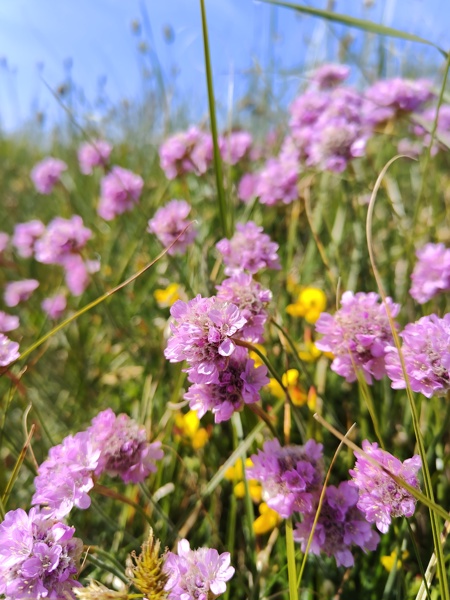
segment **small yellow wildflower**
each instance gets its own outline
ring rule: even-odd
[[[291,316],[298,317],[304,317],[307,322],[312,324],[316,322],[326,306],[326,297],[323,291],[317,288],[307,287],[302,290],[299,294],[296,302],[287,306],[287,311]]]
[[[166,288],[162,289],[156,289],[153,294],[156,301],[161,308],[171,307],[176,301],[182,298],[183,294],[183,290],[182,286],[177,283],[170,283]]]
[[[294,405],[301,406],[305,404],[308,399],[308,395],[299,382],[299,372],[295,369],[290,369],[282,375],[282,383],[287,389]],[[284,391],[278,382],[274,379],[270,379],[270,381],[267,385],[268,389],[276,398],[284,398]]]
[[[209,438],[209,435],[206,429],[200,427],[200,419],[199,419],[196,411],[191,410],[185,414],[179,413],[175,416],[175,429],[177,434],[188,439],[194,449],[199,449],[205,446]]]
[[[281,518],[277,512],[272,509],[265,503],[261,503],[259,507],[260,516],[256,518],[253,524],[253,529],[256,535],[262,535],[272,530],[281,522]]]
[[[228,468],[226,471],[224,476],[227,480],[236,482],[233,490],[236,497],[241,499],[245,497],[245,490],[244,475],[241,458],[233,466]],[[254,503],[258,503],[261,501],[262,493],[262,489],[261,485],[257,480],[249,479],[248,482],[250,497]],[[249,467],[253,466],[252,458],[247,458],[244,466]]]
[[[394,567],[394,563],[395,559],[398,555],[396,549],[389,555],[383,556],[379,559],[384,568],[390,573]],[[403,561],[409,556],[409,552],[405,549],[402,553],[401,559],[397,557],[397,570],[401,568]]]
[[[264,364],[262,360],[259,355],[255,352],[254,351],[250,351],[249,353],[249,357],[254,361],[254,364],[255,368],[256,368]],[[265,356],[267,355],[267,351],[266,351],[265,347],[260,344],[254,344],[255,347]]]
[[[321,352],[312,341],[308,341],[301,345],[298,354],[299,358],[303,361],[309,363],[314,362],[321,356]]]

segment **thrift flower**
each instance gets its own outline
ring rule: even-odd
[[[326,297],[323,291],[317,288],[309,287],[305,287],[299,294],[296,302],[287,306],[286,310],[291,316],[300,317],[304,317],[307,322],[312,324],[316,322],[326,307]]]
[[[384,471],[380,467],[375,466],[359,453],[355,452],[356,459],[355,468],[349,471],[353,479],[350,484],[358,489],[359,495],[357,506],[364,514],[369,523],[375,523],[380,532],[386,533],[393,517],[405,516],[409,517],[413,515],[415,510],[416,499],[406,490],[398,484]],[[402,462],[391,454],[379,448],[377,443],[369,443],[366,439],[361,445],[364,452],[398,477],[402,478],[412,487],[419,489],[418,472],[421,467],[421,460],[419,454]]]
[[[44,311],[50,319],[57,319],[61,317],[66,309],[67,303],[66,297],[63,294],[59,294],[52,297],[46,298],[42,301],[41,306]]]
[[[223,281],[217,288],[217,298],[223,301],[230,302],[237,306],[243,316],[247,321],[243,327],[235,336],[253,343],[259,343],[263,342],[264,326],[268,316],[265,307],[272,299],[272,292],[264,288],[252,278],[250,274],[240,273]]]
[[[236,226],[236,232],[231,239],[224,238],[217,243],[216,247],[222,256],[225,266],[225,273],[230,276],[246,271],[253,274],[264,268],[281,269],[277,252],[279,245],[271,241],[269,236],[263,233],[263,228],[250,221],[246,224],[238,223]]]
[[[18,328],[20,323],[19,321],[19,317],[8,314],[0,310],[0,333],[8,332],[14,330]]]
[[[234,574],[235,570],[230,564],[230,555],[227,551],[219,555],[218,551],[214,549],[202,548],[191,550],[188,540],[184,539],[178,542],[177,554],[168,552],[163,571],[169,576],[165,589],[168,593],[168,600],[209,600],[223,594],[226,590],[226,582],[230,580]]]
[[[297,188],[298,180],[299,162],[296,154],[286,154],[276,158],[270,158],[258,173],[254,192],[259,198],[260,203],[271,206],[280,203],[289,204],[299,197]]]
[[[138,175],[128,170],[118,166],[113,166],[110,172],[101,179],[101,186],[100,201],[97,210],[99,216],[108,221],[113,219],[118,215],[131,210],[138,203],[144,184],[143,179]]]
[[[44,195],[49,195],[52,191],[56,183],[60,181],[61,173],[67,169],[66,163],[61,160],[51,157],[47,157],[34,166],[31,172],[31,178],[37,191]]]
[[[362,512],[357,508],[358,491],[351,487],[350,482],[344,481],[337,487],[331,485],[327,487],[324,499],[314,533],[310,550],[312,554],[318,555],[322,552],[328,556],[334,556],[337,566],[343,566],[348,568],[354,565],[354,559],[350,549],[355,545],[366,551],[373,551],[377,547],[380,537],[372,528],[365,518]],[[302,551],[305,551],[315,518],[314,511],[304,517],[302,522],[296,524],[296,529],[294,533],[294,539],[301,543]]]
[[[368,384],[372,384],[372,377],[378,380],[386,373],[385,356],[385,349],[394,343],[385,304],[379,303],[379,294],[347,291],[341,297],[341,307],[333,316],[327,313],[322,313],[316,324],[316,330],[324,336],[315,344],[319,350],[333,353],[335,357],[331,365],[331,369],[350,382],[357,380],[356,369],[360,368]],[[395,317],[399,312],[400,306],[393,303],[391,299],[387,298],[387,303],[391,316]]]
[[[226,164],[235,165],[240,161],[250,154],[253,141],[251,134],[245,131],[233,131],[225,136],[220,138],[220,151],[222,159]]]
[[[189,401],[190,409],[198,411],[199,419],[210,409],[214,415],[214,419],[216,423],[229,420],[234,412],[242,410],[245,404],[251,404],[256,402],[260,399],[259,390],[269,381],[267,377],[267,369],[264,365],[255,369],[253,360],[249,358],[246,350],[239,346],[228,359],[226,363],[218,372],[217,383],[196,383],[190,387],[184,398]]]
[[[19,281],[7,283],[5,288],[4,297],[4,302],[8,307],[12,307],[16,306],[20,303],[28,300],[32,294],[39,286],[39,282],[33,278]]]
[[[350,71],[350,67],[346,65],[336,64],[325,64],[315,70],[312,76],[313,87],[323,90],[324,89],[328,89],[340,84],[343,81],[348,78]]]
[[[423,107],[434,95],[431,89],[431,82],[424,79],[411,80],[399,78],[383,80],[378,81],[366,90],[365,94],[366,98],[364,109],[365,117],[368,123],[375,125],[397,117],[402,114],[416,111]]]
[[[10,340],[9,338],[2,333],[0,333],[0,367],[5,367],[15,361],[20,355],[19,350],[19,344]]]
[[[192,244],[197,234],[196,230],[192,225],[182,234],[183,230],[189,225],[188,216],[192,207],[186,201],[182,200],[172,200],[164,206],[158,209],[152,219],[148,221],[148,226],[147,231],[156,235],[161,244],[166,247],[173,243],[172,247],[168,250],[168,254],[172,255],[185,253],[188,246]]]
[[[422,304],[428,301],[440,292],[450,291],[450,248],[446,248],[443,243],[437,244],[428,243],[416,252],[418,260],[411,275],[412,283],[410,291],[411,296],[418,302]]]
[[[73,537],[75,529],[55,520],[45,518],[36,508],[32,508],[28,514],[20,508],[6,514],[4,521],[0,525],[0,594],[4,594],[7,600],[20,600],[27,598],[38,600],[45,598],[74,598],[72,588],[80,586],[76,579],[83,546],[82,541]]]
[[[116,416],[110,408],[99,413],[92,421],[91,427],[87,430],[100,454],[94,473],[98,476],[105,472],[112,476],[120,476],[125,483],[138,483],[144,481],[150,473],[158,470],[154,462],[163,458],[163,452],[160,448],[161,442],[148,443],[145,427],[139,425],[124,413]]]
[[[164,171],[168,179],[174,179],[179,176],[187,173],[192,172],[198,175],[204,174],[208,169],[211,159],[211,138],[196,127],[192,126],[185,132],[178,133],[168,138],[161,146],[159,150],[161,167]]]
[[[225,369],[229,358],[234,352],[236,347],[231,337],[245,325],[246,321],[236,306],[230,303],[222,302],[215,298],[203,298],[199,295],[187,303],[179,300],[171,307],[170,312],[175,321],[171,325],[172,334],[164,352],[165,357],[171,362],[181,362],[185,360],[189,363],[186,371],[189,375],[189,380],[194,383],[215,384],[220,383],[219,373]]]
[[[50,222],[40,238],[36,241],[35,248],[35,257],[37,261],[46,264],[58,264],[64,266],[68,256],[79,253],[86,245],[92,235],[92,231],[84,226],[82,218],[78,215],[74,215],[69,219],[65,219],[61,217],[56,217]]]
[[[92,174],[94,167],[100,166],[105,167],[108,163],[109,158],[113,147],[107,142],[103,140],[95,140],[97,141],[83,143],[78,150],[78,159],[81,173],[88,175]]]
[[[295,511],[305,514],[311,512],[323,478],[322,445],[310,440],[303,446],[289,446],[281,447],[277,439],[264,442],[263,451],[259,450],[257,455],[252,455],[253,467],[247,468],[247,476],[260,481],[263,487],[263,498],[270,508],[274,509],[284,518],[289,518]]]
[[[13,246],[21,257],[25,258],[29,258],[33,256],[35,249],[35,245],[37,241],[45,232],[45,225],[39,220],[32,220],[28,222],[15,225],[14,231],[11,242]]]
[[[434,314],[420,318],[416,323],[408,324],[403,331],[399,334],[403,342],[401,347],[410,386],[413,391],[421,393],[427,397],[435,395],[444,396],[450,388],[450,314],[446,314],[442,319]],[[386,368],[388,376],[391,380],[391,387],[395,389],[405,389],[406,385],[397,348],[392,345],[386,348]]]

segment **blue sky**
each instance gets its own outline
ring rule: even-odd
[[[67,73],[67,58],[72,60],[71,76],[91,104],[96,99],[99,79],[106,76],[104,90],[111,102],[139,97],[143,91],[142,76],[143,58],[136,48],[140,39],[145,40],[157,57],[168,85],[176,81],[178,93],[198,108],[198,115],[206,109],[206,99],[199,0],[60,0],[4,0],[0,5],[0,122],[5,130],[13,129],[39,109],[55,120],[61,115],[61,109],[46,86],[56,89],[64,80]],[[341,27],[332,27],[318,19],[297,16],[287,9],[276,9],[255,0],[206,0],[216,91],[220,105],[224,107],[245,92],[249,69],[258,64],[265,76],[273,76],[289,92],[301,83],[302,73],[296,67],[301,64],[311,65],[336,55],[337,37],[347,31]],[[334,10],[385,23],[428,38],[445,47],[450,46],[448,38],[450,9],[448,0],[380,0],[370,3],[359,0],[336,0]],[[387,47],[391,57],[389,74],[399,74],[406,54],[415,63],[424,55],[424,48],[413,44],[397,44],[388,40]],[[142,23],[144,13],[148,16],[151,29],[143,27],[141,39],[131,32],[131,22],[136,19]],[[163,34],[168,25],[173,31],[173,41],[169,44]],[[309,6],[324,8],[327,0],[308,1]],[[271,60],[277,67],[277,73],[270,75]],[[441,59],[431,50],[426,56]],[[358,55],[358,41],[354,41],[354,47]],[[175,66],[178,73],[175,80],[173,73]]]

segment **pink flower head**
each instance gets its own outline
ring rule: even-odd
[[[249,358],[246,350],[239,346],[230,357],[225,368],[219,371],[218,378],[218,383],[202,384],[193,384],[183,398],[189,401],[190,408],[197,411],[200,419],[208,411],[212,412],[216,423],[229,420],[234,412],[242,410],[245,404],[256,403],[260,398],[259,391],[265,385],[269,383],[267,376],[267,368],[263,366],[255,368],[254,361]]]
[[[31,172],[31,178],[38,192],[45,195],[49,195],[52,191],[56,183],[60,181],[61,173],[67,169],[66,163],[61,160],[51,157],[47,157],[34,166]]]
[[[102,178],[100,200],[97,210],[98,215],[106,220],[112,220],[118,215],[131,210],[139,200],[144,184],[142,177],[128,170],[118,166],[113,166],[110,172]]]
[[[257,193],[256,192],[258,183],[259,175],[256,173],[248,173],[243,175],[238,185],[238,198],[244,202],[249,203],[252,199],[256,197]]]
[[[372,528],[361,511],[356,506],[359,498],[357,490],[352,487],[350,482],[344,481],[337,487],[331,485],[327,487],[324,500],[315,529],[310,550],[312,554],[318,555],[322,552],[328,556],[334,556],[337,566],[352,567],[355,562],[350,548],[355,545],[366,551],[373,551],[377,547],[380,537]],[[301,543],[302,551],[305,552],[315,518],[315,510],[305,516],[302,522],[296,524],[296,529],[294,533],[294,539]]]
[[[238,338],[254,343],[263,343],[264,326],[268,316],[265,308],[272,298],[272,292],[268,289],[263,288],[259,283],[254,280],[250,274],[240,273],[223,281],[221,285],[217,286],[217,298],[220,300],[230,302],[238,307],[242,315],[247,321],[243,328],[235,334]]]
[[[6,284],[4,295],[4,302],[8,307],[12,307],[16,306],[20,303],[28,300],[32,294],[39,286],[39,282],[33,278],[14,282]]]
[[[324,336],[316,342],[317,348],[323,351],[333,353],[334,357],[331,368],[349,382],[357,380],[356,369],[360,368],[368,384],[372,384],[372,377],[378,380],[382,378],[386,372],[385,357],[386,347],[394,343],[385,304],[379,302],[379,296],[375,292],[354,294],[350,290],[341,295],[341,308],[333,315],[322,313],[316,323],[316,330]],[[393,303],[391,299],[387,297],[386,302],[393,319],[398,313],[401,306]]]
[[[9,600],[36,599],[75,598],[71,590],[82,585],[76,580],[83,547],[82,540],[73,537],[75,529],[54,519],[48,519],[35,508],[31,509],[28,514],[20,508],[6,513],[4,521],[0,525],[0,593]]]
[[[35,249],[35,245],[37,241],[45,233],[45,225],[39,220],[32,220],[28,222],[17,224],[14,229],[14,233],[11,241],[20,256],[24,258],[28,258],[33,256]]]
[[[233,131],[221,138],[221,145],[220,149],[222,158],[224,162],[231,165],[235,165],[247,156],[249,155],[251,150],[253,141],[250,133],[245,131]]]
[[[81,173],[88,175],[92,174],[94,167],[100,166],[104,168],[107,164],[113,147],[107,142],[103,140],[95,140],[97,141],[83,143],[78,150],[78,159]]]
[[[189,375],[189,380],[194,383],[205,384],[220,383],[220,373],[225,367],[236,347],[232,339],[233,335],[245,326],[246,320],[234,304],[221,301],[214,297],[204,298],[199,295],[187,303],[179,300],[172,306],[170,312],[175,321],[171,325],[172,334],[164,352],[165,357],[171,362],[181,362],[186,360],[188,364],[186,371]]]
[[[311,439],[303,446],[289,446],[281,447],[277,438],[264,443],[263,450],[258,450],[258,454],[250,456],[254,465],[246,469],[247,476],[260,482],[263,488],[263,497],[268,505],[284,518],[289,518],[295,511],[304,514],[312,512],[323,478],[322,445]]]
[[[15,330],[19,327],[19,317],[8,314],[0,310],[0,333],[3,333]]]
[[[82,295],[89,284],[90,280],[90,274],[97,272],[100,268],[100,261],[90,260],[85,261],[79,254],[74,254],[66,257],[63,264],[65,271],[65,282],[70,292],[74,296],[78,296]]]
[[[112,476],[120,476],[125,483],[138,483],[144,481],[150,473],[158,470],[154,462],[163,458],[163,453],[160,442],[148,443],[145,427],[139,425],[132,419],[125,414],[115,415],[111,409],[107,409],[98,414],[93,420],[88,432],[95,446],[101,452],[94,474],[98,476],[105,472]]]
[[[42,301],[41,306],[44,311],[50,319],[59,319],[63,314],[66,308],[67,304],[66,298],[64,294],[59,294],[52,297],[46,298]]]
[[[69,219],[65,219],[61,217],[54,218],[48,225],[42,236],[35,244],[35,257],[37,261],[46,264],[55,264],[64,265],[68,257],[79,253],[86,246],[87,242],[92,236],[92,231],[84,226],[82,218],[78,215],[74,215]]]
[[[225,266],[225,273],[228,275],[234,275],[244,271],[254,274],[264,268],[280,269],[279,258],[277,252],[279,245],[271,241],[269,236],[263,232],[263,228],[250,221],[246,224],[238,223],[236,226],[236,232],[231,239],[224,238],[217,243],[216,247],[222,256]]]
[[[168,254],[172,255],[185,253],[187,248],[195,239],[197,232],[193,226],[183,233],[175,243],[176,239],[186,227],[189,222],[188,217],[191,207],[185,200],[172,200],[163,207],[159,208],[152,219],[148,221],[148,226],[147,231],[156,235],[161,244],[166,247],[175,242],[173,246],[169,249]]]
[[[182,132],[175,134],[167,139],[161,146],[159,150],[161,167],[164,171],[168,179],[174,179],[179,176],[191,172],[200,175],[206,172],[211,161],[212,155],[211,146],[212,148],[211,136],[204,133],[196,127],[192,126],[186,132]]]
[[[295,155],[284,154],[277,158],[270,158],[258,173],[255,188],[255,195],[259,197],[260,204],[273,205],[278,203],[289,204],[298,197],[298,192],[297,188],[298,180],[299,162]]]
[[[20,355],[18,350],[19,348],[19,344],[10,340],[9,338],[2,333],[0,333],[0,367],[4,367],[7,366],[19,358]]]
[[[384,471],[370,462],[361,454],[355,452],[356,459],[355,468],[349,471],[353,478],[350,484],[357,488],[359,492],[359,498],[357,506],[364,514],[369,523],[375,523],[381,533],[387,533],[392,517],[404,516],[409,517],[414,515],[416,500],[410,493],[398,484]],[[361,444],[364,452],[398,477],[402,478],[412,487],[419,489],[417,474],[421,466],[420,456],[416,455],[402,462],[388,452],[378,448],[378,444],[365,441]]]
[[[400,334],[403,343],[401,349],[410,386],[413,391],[421,393],[427,397],[435,395],[444,396],[450,388],[450,314],[446,314],[442,319],[434,314],[420,318],[416,323],[408,324]],[[391,380],[391,387],[395,389],[405,389],[406,385],[397,348],[392,345],[386,347],[386,368],[388,376]]]
[[[169,552],[165,561],[164,570],[168,577],[165,589],[168,593],[168,600],[209,600],[223,594],[226,590],[226,582],[230,580],[234,574],[235,570],[230,564],[230,555],[227,551],[219,555],[218,551],[214,549],[202,548],[191,550],[188,540],[184,539],[178,542],[177,554]]]
[[[418,302],[422,304],[428,301],[440,292],[450,291],[450,248],[446,248],[443,243],[437,244],[428,243],[416,252],[418,260],[411,275],[412,283],[410,291],[411,296]]]
[[[350,73],[350,67],[346,65],[336,64],[325,64],[315,70],[312,76],[312,87],[321,90],[329,89],[334,87],[347,79]]]

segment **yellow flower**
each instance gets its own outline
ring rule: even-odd
[[[272,530],[281,522],[281,518],[277,512],[272,509],[265,503],[261,503],[259,507],[260,516],[256,518],[253,524],[253,529],[256,535],[261,535],[267,533]]]
[[[395,550],[389,555],[383,556],[379,559],[384,568],[390,573],[394,567],[394,562],[397,556],[397,551]],[[409,552],[405,550],[402,553],[401,560],[399,557],[397,560],[397,569],[400,569],[403,561],[409,556]]]
[[[224,478],[235,483],[233,490],[236,497],[240,499],[245,497],[245,491],[244,474],[242,464],[242,460],[238,459],[234,466],[228,468],[225,472]],[[249,479],[248,482],[250,497],[254,503],[258,503],[261,501],[262,493],[262,489],[261,485],[257,480]],[[249,467],[253,466],[252,458],[247,458],[244,466]]]
[[[314,362],[321,356],[321,352],[312,341],[305,341],[305,343],[301,345],[299,350],[298,355],[301,360],[305,362]]]
[[[301,406],[307,402],[308,398],[307,394],[299,382],[299,372],[295,369],[290,369],[282,375],[282,382],[285,387],[287,387],[288,391],[294,405]],[[284,391],[278,382],[274,379],[270,379],[269,385],[267,384],[268,389],[276,398],[284,398]]]
[[[188,439],[194,449],[200,449],[206,444],[209,438],[209,435],[206,429],[200,427],[200,419],[199,419],[196,411],[192,410],[185,414],[179,412],[175,417],[175,429],[177,434]]]
[[[167,288],[163,289],[156,289],[153,294],[156,301],[161,308],[171,307],[177,300],[181,298],[183,294],[183,290],[181,286],[177,283],[170,283]]]
[[[255,368],[256,368],[264,364],[260,356],[253,351],[249,351],[249,356],[254,362],[254,364]],[[265,348],[260,344],[254,344],[254,345],[265,357],[267,354],[267,352]]]
[[[300,317],[304,317],[307,322],[312,324],[316,322],[326,306],[326,297],[323,291],[317,288],[307,287],[302,290],[299,294],[296,302],[287,306],[287,311],[291,316]]]

